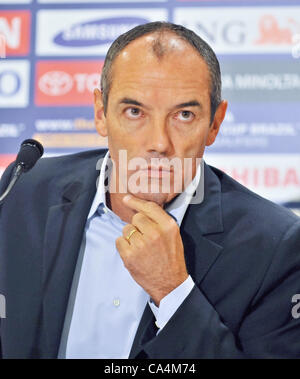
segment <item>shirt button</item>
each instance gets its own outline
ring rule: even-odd
[[[117,307],[120,305],[120,300],[118,299],[114,299],[113,302],[114,306]]]

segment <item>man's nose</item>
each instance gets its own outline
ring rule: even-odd
[[[168,153],[172,149],[172,145],[166,120],[162,119],[156,119],[151,123],[149,131],[147,144],[148,146],[147,150],[150,152],[157,152],[161,154]]]

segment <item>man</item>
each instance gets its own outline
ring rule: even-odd
[[[300,321],[293,309],[292,299],[300,290],[300,220],[290,212],[254,194],[218,170],[199,161],[206,147],[214,142],[226,112],[227,103],[221,100],[221,85],[218,61],[210,47],[197,35],[183,27],[167,23],[156,22],[137,27],[121,36],[112,45],[107,55],[101,79],[101,91],[95,90],[95,119],[97,131],[108,138],[109,151],[92,151],[63,157],[43,159],[17,183],[1,209],[0,293],[6,296],[8,316],[1,321],[2,357],[7,358],[238,358],[298,358],[300,354]],[[13,170],[13,165],[6,170],[1,183],[1,193],[5,189]],[[98,158],[104,158],[98,166],[101,175],[96,189]],[[170,190],[164,191],[164,178],[169,178]],[[173,159],[177,160],[178,166],[166,165]],[[137,160],[142,162],[139,167],[129,163]],[[126,167],[120,152],[126,152]],[[195,202],[193,192],[199,195]]]

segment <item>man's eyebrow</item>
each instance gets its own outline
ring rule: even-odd
[[[143,107],[144,105],[136,100],[129,98],[122,98],[119,102],[119,104],[126,104],[139,106]]]
[[[202,106],[197,100],[193,100],[191,101],[182,103],[175,106],[176,109],[188,107],[194,106],[198,106],[198,107],[202,108]]]
[[[202,105],[196,100],[193,100],[186,102],[178,104],[173,108],[178,109],[186,107],[198,106],[198,107],[202,108]],[[119,104],[125,104],[134,105],[142,107],[146,107],[145,105],[136,100],[130,98],[124,97],[126,98],[122,98],[119,102]]]

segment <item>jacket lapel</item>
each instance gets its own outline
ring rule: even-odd
[[[45,234],[43,254],[44,259],[43,266],[43,285],[42,330],[40,337],[42,354],[43,357],[52,358],[57,358],[59,345],[73,277],[79,251],[84,231],[86,221],[96,190],[97,171],[96,170],[96,159],[93,159],[92,164],[79,172],[73,172],[70,178],[63,178],[62,184],[57,186],[63,188],[57,204],[52,206],[49,210]]]
[[[191,276],[197,286],[200,286],[201,281],[204,280],[206,274],[218,257],[223,247],[212,241],[208,236],[223,232],[223,228],[221,202],[221,185],[220,181],[214,172],[204,163],[204,201],[200,204],[193,204],[189,206],[187,210],[181,226],[181,235],[183,242],[185,254],[185,258],[188,272]],[[143,358],[142,346],[144,341],[147,340],[147,336],[153,335],[155,318],[149,306],[147,305],[137,331],[129,358]]]
[[[188,271],[197,285],[199,286],[206,274],[221,252],[222,247],[211,239],[215,235],[223,232],[223,227],[221,201],[221,185],[220,181],[214,172],[205,163],[204,168],[204,201],[200,204],[193,204],[189,206],[183,221],[181,228],[181,234],[185,251],[185,258]]]
[[[149,340],[154,337],[157,331],[155,324],[155,318],[153,313],[150,307],[147,303],[137,330],[133,343],[129,356],[129,359],[146,358],[143,354],[143,347],[142,349],[143,341]]]

